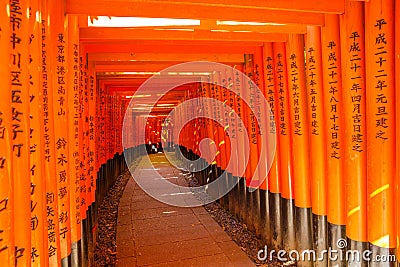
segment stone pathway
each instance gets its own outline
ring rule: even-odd
[[[137,266],[196,267],[254,267],[255,265],[237,245],[221,228],[212,218],[203,207],[185,208],[172,206],[158,201],[145,193],[134,180],[130,178],[119,205],[117,235],[117,267],[133,267]],[[164,154],[152,154],[150,158],[154,166],[164,178],[172,183],[186,186],[185,174],[168,163]],[[140,169],[149,168],[143,160],[138,165],[138,171],[133,174],[140,173]]]

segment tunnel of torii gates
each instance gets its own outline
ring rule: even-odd
[[[162,142],[165,150],[178,148],[187,159],[199,159],[208,166],[206,170],[195,174],[201,184],[211,181],[227,169],[226,180],[239,178],[239,183],[219,201],[260,237],[269,248],[290,250],[329,249],[371,251],[372,256],[393,255],[399,259],[400,211],[399,194],[400,168],[400,124],[396,118],[400,113],[399,67],[400,29],[400,2],[392,0],[349,1],[293,0],[289,1],[201,0],[146,1],[136,0],[2,0],[0,4],[0,186],[0,266],[92,266],[97,233],[97,208],[118,175],[127,169],[123,155],[131,161],[146,154],[145,145]],[[189,19],[200,21],[195,26],[91,27],[101,16]],[[201,72],[162,72],[179,62],[206,61],[223,63],[225,67]],[[259,143],[271,134],[276,137],[276,150],[273,159],[264,158]],[[299,266],[346,266],[346,258],[314,262],[298,262]],[[245,133],[249,139],[247,166],[241,152],[231,156],[231,145],[243,146]],[[198,97],[202,99],[166,120],[167,115],[179,104]],[[134,93],[154,73],[156,78],[146,95]],[[396,266],[396,261],[382,263],[362,259],[358,266]],[[156,92],[164,85],[180,84],[164,95]],[[215,148],[215,157],[210,153],[201,154],[199,144]],[[174,128],[177,122],[192,119],[181,129]],[[195,117],[201,110],[215,119]],[[265,97],[270,110],[259,104]],[[234,168],[226,169],[230,159],[234,160]],[[239,77],[240,71],[255,83]],[[204,97],[216,99],[224,105],[210,101]],[[348,242],[344,248],[337,240]],[[244,174],[237,173],[240,167],[245,169]],[[222,107],[229,107],[232,112],[225,112]],[[134,98],[136,105],[129,104]]]

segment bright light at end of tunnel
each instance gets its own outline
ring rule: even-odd
[[[217,20],[216,24],[219,25],[237,26],[241,25],[254,26],[283,26],[287,24],[274,23],[256,22],[235,21],[223,21]]]
[[[175,75],[192,76],[207,76],[211,74],[211,72],[169,72],[166,74],[171,75]]]
[[[149,97],[152,95],[129,95],[125,97],[129,99],[130,98],[140,98]]]
[[[161,26],[196,26],[200,25],[200,20],[182,19],[158,18],[129,17],[117,17],[99,16],[97,17],[88,17],[88,26],[91,27],[138,27]]]
[[[160,72],[117,72],[114,74],[129,75],[160,75]]]
[[[153,30],[158,30],[163,31],[167,30],[172,31],[185,31],[194,32],[194,29],[187,29],[181,28],[183,29],[178,28],[174,28],[170,29],[162,28],[158,29],[156,28]]]

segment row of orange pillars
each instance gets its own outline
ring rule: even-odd
[[[266,43],[254,54],[245,56],[245,64],[215,72],[188,91],[182,102],[201,97],[195,105],[183,107],[164,123],[173,135],[162,137],[172,143],[181,159],[197,160],[205,170],[200,172],[192,171],[202,185],[223,178],[222,190],[233,187],[229,193],[220,199],[220,203],[234,214],[263,240],[268,248],[259,255],[263,260],[282,249],[287,253],[282,258],[297,259],[300,266],[398,266],[400,228],[399,219],[400,144],[399,125],[400,104],[399,51],[399,22],[395,23],[393,1],[372,4],[365,9],[358,2],[349,5],[344,16],[327,16],[324,28],[308,27],[306,36],[290,35],[287,43]],[[238,75],[242,71],[254,82],[255,86]],[[270,108],[266,111],[261,104],[264,97]],[[193,163],[188,163],[186,169],[196,168]],[[208,99],[217,99],[222,105]],[[275,154],[270,155],[271,149],[275,149]]]
[[[90,68],[79,42],[78,16],[65,16],[56,1],[29,1],[12,0],[0,2],[0,90],[1,94],[0,107],[0,266],[94,266],[93,253],[97,237],[97,208],[115,179],[126,169],[121,141],[123,113],[126,105],[120,97],[108,94],[98,86],[94,69]]]
[[[395,1],[375,1],[364,10],[364,3],[351,2],[342,16],[328,15],[324,27],[309,27],[306,35],[290,35],[287,43],[266,43],[254,54],[245,56],[245,64],[209,75],[187,91],[184,101],[199,96],[213,98],[230,107],[234,112],[221,112],[221,106],[202,99],[197,105],[162,123],[172,129],[162,133],[169,147],[177,147],[190,159],[200,157],[207,170],[196,174],[202,184],[215,179],[226,169],[226,184],[239,182],[220,202],[249,226],[271,249],[323,251],[327,250],[371,252],[364,258],[360,258],[362,266],[394,266],[393,255],[399,258],[398,239],[400,232],[399,213],[399,124],[396,119],[399,113],[399,16],[395,16]],[[125,99],[109,94],[97,84],[96,74],[79,45],[77,17],[60,15],[53,1],[31,1],[29,10],[26,2],[14,0],[0,6],[0,58],[3,63],[0,69],[0,84],[2,96],[0,103],[0,254],[1,266],[93,266],[93,246],[96,241],[97,207],[115,178],[125,169],[124,154],[129,163],[145,153],[145,138],[133,129],[122,131],[122,125],[145,127],[148,118],[131,113]],[[316,261],[298,261],[301,266],[344,266],[350,262],[340,256]],[[260,145],[267,136],[274,136],[276,141],[274,158],[268,158]],[[232,143],[245,148],[247,130],[249,165],[242,154],[232,154]],[[216,149],[215,153],[200,153],[199,143],[206,137],[214,141],[208,144]],[[263,95],[256,94],[255,86],[235,77],[242,70],[257,86]],[[195,117],[199,107],[214,116],[214,120]],[[194,119],[179,131],[172,126],[188,117]],[[259,102],[265,96],[271,110],[263,110]],[[242,101],[245,95],[251,100],[247,105]],[[230,158],[235,161],[232,168],[228,168]],[[37,11],[43,12],[40,20],[36,18]],[[214,85],[217,79],[225,86]],[[239,168],[246,169],[239,176]]]

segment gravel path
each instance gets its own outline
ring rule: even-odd
[[[242,223],[232,214],[227,210],[222,207],[218,202],[214,202],[203,206],[209,212],[211,216],[222,228],[238,245],[248,256],[257,266],[265,267],[276,266],[298,266],[292,262],[281,262],[275,258],[271,261],[261,261],[257,258],[257,254],[259,250],[264,248],[264,244],[261,239],[257,238],[254,233],[247,229],[246,225]],[[193,175],[189,175],[187,178],[190,187],[195,187],[199,186],[197,179]],[[203,192],[200,192],[198,197],[201,199],[204,199]],[[194,189],[195,194],[197,193]]]
[[[127,183],[130,178],[130,172],[126,172],[117,178],[115,183],[110,189],[107,193],[103,201],[99,207],[98,212],[98,232],[97,239],[94,256],[95,266],[115,266],[116,262],[116,235],[118,211],[118,207],[120,199],[123,193],[125,187]]]

